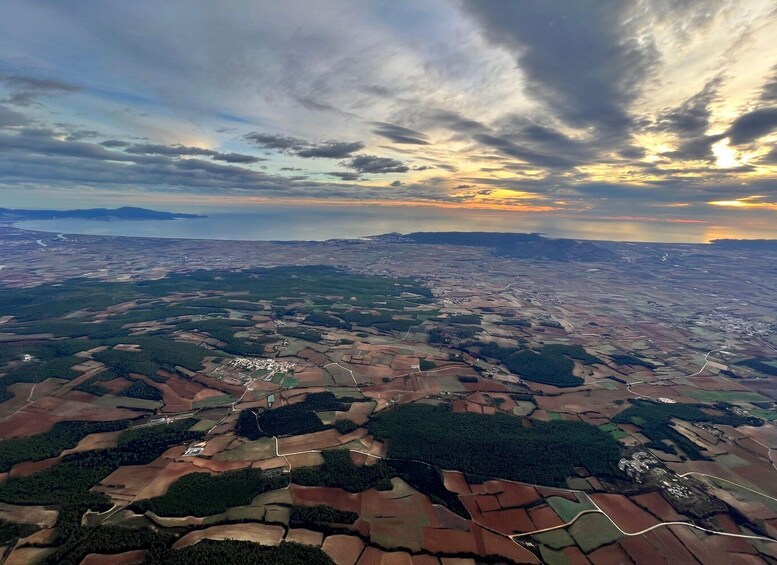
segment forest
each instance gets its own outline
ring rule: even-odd
[[[354,523],[358,518],[358,514],[354,512],[339,510],[326,505],[306,506],[298,506],[296,505],[291,507],[290,522],[294,524],[302,525],[307,524],[344,524],[349,525]]]
[[[327,428],[315,412],[319,411],[348,410],[348,405],[338,400],[333,393],[328,392],[308,394],[304,401],[297,403],[263,411],[245,410],[240,413],[236,427],[236,433],[253,441],[261,437],[306,433],[320,431]]]
[[[367,427],[376,439],[388,442],[388,457],[424,461],[446,469],[456,469],[479,478],[501,478],[553,486],[564,486],[576,466],[585,467],[591,474],[599,476],[618,476],[617,465],[620,454],[620,445],[610,435],[591,425],[581,422],[564,421],[534,422],[527,428],[520,418],[503,414],[488,415],[452,412],[449,407],[416,404],[398,406],[383,412],[368,422]]]
[[[583,383],[583,379],[573,374],[574,364],[573,360],[579,360],[586,364],[603,363],[600,359],[586,352],[584,348],[578,345],[551,344],[542,346],[534,350],[525,348],[521,349],[500,346],[494,343],[476,343],[480,356],[499,360],[506,365],[509,370],[527,380],[562,387],[570,387],[577,386]]]
[[[106,432],[119,430],[127,427],[130,423],[124,419],[119,421],[97,422],[74,421],[60,422],[55,423],[51,430],[45,433],[23,438],[13,438],[0,441],[0,472],[7,472],[14,464],[25,461],[38,461],[59,455],[63,450],[75,447],[81,439],[92,433]]]
[[[185,475],[172,484],[166,493],[162,496],[140,501],[133,505],[142,512],[149,510],[161,516],[206,516],[221,513],[231,507],[248,505],[259,494],[287,486],[288,476],[265,477],[261,469],[245,468],[212,475],[208,473],[193,473]]]
[[[731,412],[726,404],[713,405],[717,415],[701,409],[710,407],[703,405],[678,403],[670,404],[655,402],[648,400],[639,399],[630,401],[631,405],[612,419],[614,423],[632,423],[638,425],[645,436],[651,440],[646,446],[670,453],[676,453],[675,449],[665,441],[669,440],[682,449],[685,454],[691,459],[700,460],[708,459],[696,444],[674,429],[671,422],[672,417],[690,422],[704,422],[734,426],[745,425],[763,426],[763,421],[753,417],[740,416]]]

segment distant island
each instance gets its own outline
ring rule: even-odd
[[[760,250],[764,251],[768,250],[772,251],[777,250],[777,240],[771,239],[717,239],[710,242],[715,247],[724,249],[745,250]]]
[[[617,258],[612,252],[593,242],[582,242],[570,239],[547,238],[537,233],[481,232],[416,232],[405,234],[390,233],[372,237],[376,241],[422,244],[486,247],[494,250],[496,254],[513,258],[534,259],[541,259],[557,261],[604,262],[613,260]]]
[[[66,210],[36,210],[0,208],[0,222],[10,222],[30,220],[46,220],[72,218],[107,221],[114,220],[166,220],[200,218],[206,217],[201,215],[158,211],[136,207],[123,207],[114,209],[101,208]]]

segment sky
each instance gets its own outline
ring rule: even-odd
[[[773,0],[579,0],[265,1],[135,0],[131,2],[6,0],[0,3],[0,206],[38,208],[137,205],[160,209],[235,207],[264,204],[433,206],[443,208],[504,210],[522,214],[613,220],[632,219],[656,224],[695,223],[734,227],[743,237],[777,224],[777,7]]]

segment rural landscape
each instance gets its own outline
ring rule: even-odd
[[[773,244],[724,241],[703,245],[596,243],[519,234],[390,234],[366,239],[303,243],[233,242],[80,236],[27,231],[0,226],[0,549],[3,563],[186,563],[190,562],[386,564],[545,563],[777,563],[777,342],[775,320],[777,248]]]

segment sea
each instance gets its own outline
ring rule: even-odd
[[[274,205],[224,211],[185,210],[208,215],[202,218],[167,220],[115,220],[109,221],[74,219],[43,220],[17,222],[15,226],[23,229],[66,234],[75,234],[190,239],[261,241],[321,241],[333,239],[352,239],[395,232],[402,233],[425,231],[472,231],[541,233],[549,237],[594,240],[681,243],[704,243],[716,238],[741,237],[732,227],[709,225],[705,223],[686,223],[609,219],[596,219],[559,215],[552,213],[533,213],[493,210],[392,206],[278,206]],[[773,233],[749,233],[745,237],[776,237]]]

